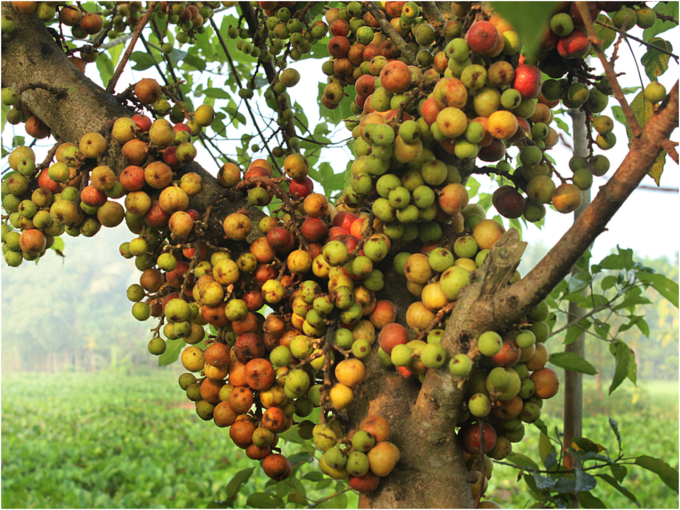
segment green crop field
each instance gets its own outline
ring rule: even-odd
[[[2,374],[2,506],[6,508],[205,508],[215,500],[226,500],[231,493],[228,485],[236,473],[255,466],[251,478],[230,503],[235,507],[245,507],[248,496],[256,492],[270,492],[304,507],[343,490],[344,486],[322,476],[304,453],[298,456],[307,489],[269,482],[258,465],[228,441],[227,432],[199,419],[177,385],[176,376],[167,371],[148,375],[128,376],[108,374]],[[622,392],[611,416],[619,422],[627,455],[645,454],[662,458],[675,467],[678,463],[678,388],[674,383],[641,384],[642,397]],[[637,467],[631,467],[624,485],[636,495],[643,508],[678,508],[678,497],[653,474]],[[517,471],[509,467],[496,465],[489,489],[490,497],[505,507],[524,507],[530,500],[525,483],[516,483]],[[585,418],[584,434],[616,454],[616,442],[604,413]],[[611,508],[631,508],[632,502],[607,486],[598,487],[593,492]],[[538,430],[530,425],[527,440],[516,446],[516,451],[538,457]],[[350,491],[322,503],[319,507],[357,507],[357,496]],[[558,413],[562,400],[558,397],[545,406],[548,414]],[[543,418],[551,431],[561,423],[558,418]],[[633,412],[625,413],[626,398],[636,398]],[[299,452],[301,446],[291,443],[285,446],[287,455]]]
[[[249,482],[238,493],[232,505],[244,508],[249,494],[266,491],[308,505],[346,488],[321,475],[312,463],[300,466],[309,482],[305,489],[270,483],[256,462],[251,460],[229,440],[227,431],[199,419],[169,371],[147,376],[124,376],[97,374],[2,374],[2,507],[11,508],[204,508],[214,501],[227,499],[228,483],[240,470],[255,467]],[[357,506],[357,496],[350,490],[318,507]],[[301,446],[291,443],[284,448],[287,455],[297,453]],[[302,464],[308,455],[296,456]]]

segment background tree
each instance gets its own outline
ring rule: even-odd
[[[467,369],[452,377],[447,360],[506,368],[518,362],[499,358],[477,339],[504,335],[503,349],[519,353],[517,334],[531,338],[525,349],[543,350],[524,329],[548,318],[545,297],[555,307],[559,298],[604,310],[616,306],[602,295],[576,297],[602,269],[624,270],[612,283],[627,309],[643,303],[639,294],[650,285],[677,305],[677,287],[667,278],[635,263],[625,250],[603,265],[591,266],[584,253],[647,173],[659,180],[667,153],[678,159],[670,136],[677,124],[677,82],[668,94],[657,82],[649,85],[629,104],[603,49],[610,44],[615,56],[633,24],[647,29],[645,70],[652,80],[667,69],[670,43],[650,39],[674,23],[667,10],[594,3],[531,6],[531,13],[496,5],[502,18],[480,5],[388,2],[383,6],[354,2],[326,8],[322,3],[238,5],[239,18],[224,16],[217,26],[218,3],[135,3],[83,7],[59,4],[57,31],[45,27],[57,13],[50,4],[3,3],[3,100],[8,123],[26,122],[26,132],[39,139],[54,134],[60,142],[39,166],[31,152],[21,148],[8,157],[12,171],[3,182],[3,204],[8,213],[3,229],[5,260],[12,266],[36,258],[63,233],[88,236],[124,220],[118,200],[127,194],[125,220],[138,239],[120,247],[122,255],[133,257],[147,278],[128,292],[136,319],[162,316],[148,349],[170,363],[189,342],[181,357],[187,370],[200,373],[209,344],[207,369],[220,372],[222,361],[211,355],[235,343],[229,378],[237,394],[255,394],[259,405],[229,430],[236,443],[249,448],[253,428],[263,420],[259,382],[236,383],[239,369],[272,374],[274,346],[297,339],[274,363],[286,384],[285,422],[275,432],[291,427],[294,412],[304,419],[307,401],[322,406],[314,442],[322,452],[372,416],[390,422],[390,438],[371,427],[379,442],[368,454],[371,472],[355,469],[349,485],[365,493],[360,501],[365,506],[470,506],[479,502],[487,464],[470,456],[484,450],[498,460],[509,454],[495,445],[500,420],[467,404]],[[483,219],[491,204],[517,228],[522,220],[541,222],[548,202],[564,213],[577,208],[594,175],[606,173],[609,161],[591,151],[613,147],[612,119],[602,114],[611,93],[622,106],[613,114],[626,123],[631,141],[627,157],[557,245],[523,279],[514,278],[524,247],[515,228],[502,235],[501,221]],[[539,499],[559,502],[572,493],[584,505],[595,505],[591,472],[612,464],[637,464],[656,472],[677,491],[677,472],[658,458],[607,458],[585,439],[545,459],[543,471],[531,460],[512,458]],[[331,174],[318,155],[332,145],[327,124],[312,128],[285,91],[302,79],[285,62],[331,55],[321,68],[331,78],[319,91],[326,121],[352,128],[354,159],[345,175]],[[570,159],[571,178],[548,154],[559,138],[550,107],[582,108],[599,135],[589,142],[590,157]],[[188,373],[181,382],[205,420],[226,409],[235,416],[235,398],[207,393],[209,385],[223,386],[226,374],[201,380]],[[271,449],[267,439],[251,451],[274,480],[291,476],[291,465]],[[611,390],[636,374],[628,345],[614,337],[608,339],[617,363]],[[166,84],[144,79],[112,96],[128,61],[138,70],[156,67]],[[367,378],[354,389],[333,370],[332,351],[366,370]],[[215,139],[248,120],[257,134],[242,135],[234,158],[222,152]],[[494,175],[504,187],[468,206],[477,173]],[[370,314],[362,323],[374,342],[384,322],[408,325],[408,337],[428,340],[403,346],[396,327],[382,330],[373,350],[355,323]],[[192,137],[220,162],[217,180],[195,162]],[[250,263],[255,276],[233,280],[212,270],[231,256],[245,274]],[[504,384],[487,380],[476,392],[499,410]],[[281,305],[297,289],[321,300],[313,322],[303,302]],[[587,373],[592,369],[580,355],[551,356],[554,365]],[[332,221],[331,240],[305,230],[305,217]],[[229,68],[228,84],[242,101],[208,77],[204,85],[191,73],[219,74]],[[125,52],[101,42],[124,34],[127,25],[134,29]],[[94,60],[107,90],[83,77],[84,64]],[[588,324],[567,324],[605,336],[610,333],[593,313]],[[593,48],[606,74],[595,76],[582,60]],[[322,460],[322,471],[342,479],[348,475],[339,461]],[[524,421],[537,423],[540,401],[521,403]],[[322,195],[313,194],[311,176],[331,195],[342,188],[333,208]],[[254,314],[265,302],[274,310],[261,332]],[[512,145],[520,147],[520,171],[503,158]],[[340,326],[353,327],[354,343],[342,349]],[[377,176],[395,176],[395,184],[372,192]],[[120,121],[144,110],[183,126],[138,117]],[[186,336],[210,321],[210,339]],[[373,311],[382,296],[390,298],[385,319]],[[416,253],[438,247],[442,265]],[[343,289],[354,287],[354,305],[342,306]],[[451,251],[467,261],[448,270]],[[407,174],[421,184],[422,199],[407,181]],[[578,464],[561,465],[564,453],[577,456]],[[535,364],[553,387],[557,376]],[[302,426],[287,438],[312,437]],[[314,282],[330,275],[330,284],[321,291]],[[76,48],[73,41],[92,33],[89,43]],[[273,118],[259,112],[262,101],[273,110]],[[500,372],[520,382],[519,373],[509,368]],[[474,243],[474,249],[454,248],[456,241]],[[290,321],[286,338],[273,331]],[[507,451],[512,429],[500,433]],[[567,283],[562,282],[575,265],[580,271]],[[63,36],[63,25],[72,26],[73,40]],[[293,374],[302,378],[303,389],[293,388]],[[355,444],[352,460],[366,463]],[[270,155],[268,161],[253,156],[262,148]],[[202,95],[208,99],[200,108],[192,100]],[[483,423],[481,444],[473,437]],[[320,384],[305,393],[317,374]],[[185,53],[174,42],[192,44]],[[496,166],[475,166],[477,158]],[[644,324],[628,315],[629,326]],[[138,39],[146,51],[133,52]],[[254,92],[266,86],[260,102]],[[218,299],[206,294],[211,284]]]

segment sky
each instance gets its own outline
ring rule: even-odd
[[[638,258],[664,256],[675,258],[678,251],[678,237],[673,227],[669,228],[679,216],[680,210],[677,190],[680,184],[677,165],[668,157],[660,186],[676,190],[672,193],[638,188],[614,217],[603,234],[599,236],[593,248],[593,261],[600,260],[619,245],[623,248],[633,248]],[[299,102],[313,127],[318,120],[317,93],[317,81],[325,78],[321,72],[319,61],[308,60],[297,62],[290,62],[290,66],[299,70],[303,78],[297,86],[289,90],[292,100]],[[549,209],[546,224],[541,230],[530,224],[523,234],[524,241],[547,248],[555,244],[573,222],[573,214],[564,215]],[[615,132],[618,142],[614,148],[606,152],[596,149],[596,153],[603,153],[610,159],[611,169],[604,177],[595,177],[591,192],[593,196],[613,173],[625,156],[627,138],[624,126],[615,121]],[[620,49],[620,57],[616,64],[616,71],[625,73],[619,79],[623,87],[641,86],[635,67],[635,59],[625,44]],[[131,71],[129,66],[118,81],[116,92],[122,91],[130,84],[144,77],[157,77],[154,67],[142,73]],[[326,154],[336,173],[344,171],[349,157],[349,151],[337,149]],[[564,171],[571,154],[569,149],[560,143],[550,153]],[[213,174],[217,171],[216,165],[200,144],[196,143],[198,150],[197,161]],[[671,59],[670,69],[659,80],[669,91],[678,75],[678,64]],[[92,249],[110,249],[101,233],[89,241]],[[482,176],[477,176],[482,185],[479,192],[491,193],[497,185]],[[86,74],[94,81],[100,84],[99,76],[95,65],[89,65]],[[670,40],[678,39],[680,29],[675,29],[660,36]],[[22,134],[23,128],[9,126],[2,135]],[[631,40],[633,50],[638,60],[646,51]],[[234,142],[223,141],[223,152],[234,153]],[[44,154],[53,141],[49,143],[40,143],[37,160],[41,160],[40,151]],[[656,188],[655,182],[647,176],[642,183],[645,188]],[[341,129],[336,138],[343,139],[350,133]],[[600,72],[599,61],[591,58],[591,64]],[[241,134],[251,126],[246,124],[239,133],[232,131],[231,136]],[[563,120],[571,125],[571,118],[564,114]],[[645,85],[650,81],[641,69]],[[143,51],[142,43],[138,42],[138,50]],[[610,97],[609,106],[617,103]],[[320,186],[316,184],[316,191],[323,192]],[[69,237],[64,235],[68,250]],[[494,215],[496,211],[490,210],[489,217]],[[604,113],[612,116],[608,108]],[[677,131],[672,138],[677,141]],[[635,96],[630,94],[629,101]]]

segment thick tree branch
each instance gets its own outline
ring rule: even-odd
[[[494,330],[496,319],[493,308],[493,298],[508,285],[521,260],[526,244],[521,241],[517,230],[511,229],[496,243],[480,268],[470,274],[470,285],[461,291],[452,313],[447,322],[445,333],[441,343],[451,356],[462,353],[474,357],[477,352],[477,336],[488,330]],[[446,366],[438,370],[429,370],[426,377],[413,410],[417,422],[422,423],[421,429],[430,441],[436,443],[446,438],[457,421],[464,395],[462,384],[457,384]]]
[[[445,21],[440,11],[436,2],[423,2],[422,5],[423,13],[428,21],[430,25],[432,25],[439,34],[443,33],[443,28],[445,24]]]
[[[506,326],[515,322],[540,301],[565,277],[581,255],[605,229],[606,225],[647,174],[672,133],[678,126],[678,81],[671,90],[667,104],[648,120],[640,138],[634,139],[630,150],[616,172],[601,189],[593,201],[560,240],[529,274],[515,284],[500,292],[495,298],[494,313],[496,317],[504,317],[501,326]]]
[[[26,90],[22,95],[22,100],[33,113],[51,128],[52,133],[58,140],[78,143],[81,137],[89,132],[97,132],[110,127],[116,118],[132,116],[132,112],[124,107],[111,95],[90,80],[73,65],[56,43],[44,24],[33,15],[23,15],[16,12],[8,2],[2,2],[2,14],[10,13],[17,24],[17,29],[3,40],[2,65],[2,76],[3,86],[11,86],[18,90],[34,82],[49,83],[54,88],[67,90],[67,94],[58,98],[52,93],[42,89]],[[214,244],[220,243],[224,235],[219,219],[245,206],[248,202],[232,191],[223,189],[213,176],[195,161],[176,170],[178,176],[188,172],[197,172],[203,178],[203,192],[191,198],[190,207],[204,213],[209,205],[213,205],[209,235]],[[122,156],[120,145],[112,139],[107,150],[107,163],[118,175],[128,165]],[[253,229],[248,239],[252,241],[261,234],[256,227],[257,221],[263,214],[258,210],[252,210]]]

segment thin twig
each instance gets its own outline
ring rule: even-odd
[[[144,34],[140,34],[140,38],[147,52],[152,58],[154,66],[159,74],[163,80],[166,86],[169,86],[170,84],[166,76],[162,71],[158,62],[153,54],[149,45],[143,35]]]
[[[111,79],[108,84],[106,90],[109,93],[113,93],[115,86],[127,63],[139,37],[142,31],[149,19],[155,7],[156,1],[151,1],[147,6],[147,10],[138,23],[133,34],[129,44]]]
[[[379,24],[381,28],[397,46],[404,57],[408,60],[410,64],[414,62],[416,56],[414,50],[408,46],[406,42],[396,31],[379,8],[371,0],[365,3],[369,11]]]
[[[641,136],[642,130],[638,122],[632,109],[628,103],[617,79],[614,70],[607,59],[601,46],[601,41],[597,36],[594,28],[592,19],[584,2],[577,2],[576,4],[583,19],[588,34],[597,55],[600,60],[605,71],[606,76],[617,100],[620,104],[624,113],[628,126],[631,130],[633,137],[637,138]]]
[[[283,173],[269,146],[267,140],[259,126],[248,100],[244,98],[246,107],[253,123],[262,141],[262,142],[268,153],[272,162],[282,176]],[[225,53],[231,69],[240,90],[241,87],[241,80],[233,62],[233,60],[226,44],[213,18],[210,18],[211,26],[212,26]]]
[[[133,33],[128,33],[99,46],[100,49],[105,50],[112,48],[121,44],[125,42],[130,39],[133,35]]]
[[[38,165],[37,169],[41,170],[50,166],[50,164],[56,153],[59,147],[63,142],[57,142],[49,151],[46,157],[43,162],[39,165]]]
[[[347,488],[340,491],[338,492],[329,496],[325,497],[311,505],[310,506],[309,508],[315,508],[326,501],[327,501],[348,491],[352,489],[348,488]]]
[[[680,60],[680,57],[667,50],[655,45],[645,41],[644,40],[623,31],[611,25],[596,20],[594,23],[606,28],[624,35],[627,39],[631,39],[659,52],[673,57],[676,61]]]

